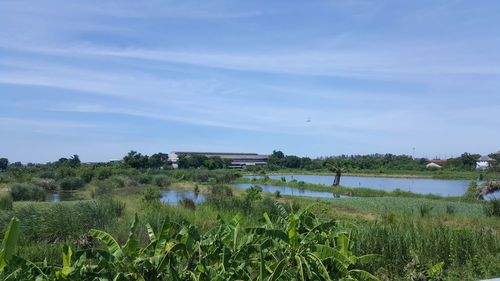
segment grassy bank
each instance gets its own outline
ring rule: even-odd
[[[358,170],[354,171],[347,171],[342,174],[348,176],[371,177],[385,177],[408,178],[421,178],[444,179],[471,180],[491,180],[500,178],[500,174],[483,171],[460,171],[438,170],[427,170],[423,171],[407,170]],[[318,175],[326,175],[333,176],[334,174],[330,171],[326,169],[315,170],[295,169],[282,169],[280,170],[270,171],[262,170],[262,172],[258,171],[249,171],[243,170],[241,171],[243,175],[262,175],[264,173],[268,175],[293,174]]]

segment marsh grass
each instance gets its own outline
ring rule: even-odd
[[[11,210],[13,206],[13,201],[12,197],[9,192],[0,192],[0,210]]]

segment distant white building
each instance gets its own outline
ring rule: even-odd
[[[491,157],[484,155],[486,156],[481,156],[476,162],[476,169],[487,169],[489,167],[489,163],[495,161],[494,159],[490,158]]]
[[[435,163],[432,162],[428,164],[425,166],[428,168],[439,168],[443,167]]]

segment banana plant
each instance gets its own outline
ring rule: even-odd
[[[368,280],[373,281],[378,279],[369,273],[358,268],[363,264],[379,260],[380,256],[373,255],[355,256],[352,251],[354,242],[351,236],[351,228],[334,221],[321,221],[308,210],[301,210],[287,214],[281,206],[276,218],[271,218],[268,214],[264,213],[264,223],[259,227],[245,228],[241,227],[241,217],[237,216],[227,223],[219,216],[217,226],[203,235],[195,226],[185,221],[173,222],[166,218],[157,232],[147,223],[146,228],[149,240],[143,248],[135,236],[139,223],[137,214],[132,224],[126,242],[122,245],[107,232],[91,229],[90,234],[104,244],[105,248],[94,248],[74,252],[69,246],[63,246],[62,265],[49,265],[45,262],[36,264],[14,256],[18,233],[18,221],[14,218],[7,229],[0,253],[0,276],[5,280],[55,280],[59,281],[74,280],[137,280],[214,281],[237,280],[274,281],[294,280],[298,281],[315,280],[323,281],[336,280]]]

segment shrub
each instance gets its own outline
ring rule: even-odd
[[[47,171],[43,171],[38,174],[40,178],[49,179],[56,179],[57,177],[57,175],[55,171],[51,170],[45,170]]]
[[[189,209],[194,210],[196,209],[196,205],[194,201],[192,199],[188,198],[183,198],[183,199],[179,201],[180,205],[184,207],[185,208]]]
[[[0,192],[0,210],[11,210],[13,206],[13,200],[11,194],[7,192]]]
[[[102,181],[104,182],[98,182],[95,186],[95,187],[92,191],[92,198],[98,198],[103,197],[111,193],[113,188],[107,181]]]
[[[139,174],[141,175],[138,175],[134,178],[141,184],[150,184],[151,182],[151,178],[153,178],[149,175],[143,174]]]
[[[211,196],[216,197],[230,197],[233,195],[232,192],[231,188],[225,185],[219,184],[214,184],[216,185],[211,185],[210,188]]]
[[[473,200],[482,199],[482,197],[480,193],[480,187],[478,186],[476,181],[471,181],[471,182],[468,186],[466,191],[463,197],[468,200]]]
[[[93,168],[89,167],[85,167],[85,168],[80,169],[78,175],[87,183],[91,182],[95,175],[95,171]]]
[[[119,176],[115,175],[105,180],[104,182],[111,186],[113,188],[122,188],[126,186],[128,181],[128,178],[123,176]]]
[[[160,187],[168,187],[171,183],[171,181],[169,177],[165,175],[157,175],[152,177],[152,183],[157,186]]]
[[[46,197],[46,191],[41,188],[37,186],[30,184],[24,184],[18,183],[11,186],[11,194],[14,201],[31,201],[29,200],[38,201],[44,201]]]
[[[57,185],[55,180],[53,179],[35,178],[32,178],[31,181],[32,184],[37,186],[47,191],[53,192],[54,191],[57,189]]]
[[[446,208],[446,213],[449,214],[454,214],[455,212],[455,207],[451,205],[447,205]]]
[[[281,194],[280,190],[276,190],[274,193],[275,198],[281,198]]]
[[[82,187],[86,184],[85,183],[81,178],[77,177],[69,177],[65,178],[60,181],[60,185],[61,189],[66,191],[69,190],[74,190],[84,188]]]
[[[147,186],[143,193],[143,200],[147,202],[152,202],[161,200],[162,194],[160,190],[157,186]]]
[[[484,211],[486,215],[491,216],[500,217],[500,199],[495,199],[488,201],[484,207]]]
[[[432,211],[433,207],[428,205],[420,205],[419,208],[419,212],[421,216],[421,217],[425,217],[426,216]]]
[[[97,179],[102,180],[104,180],[108,178],[112,175],[112,171],[111,168],[107,167],[101,167],[97,170],[96,175]]]

